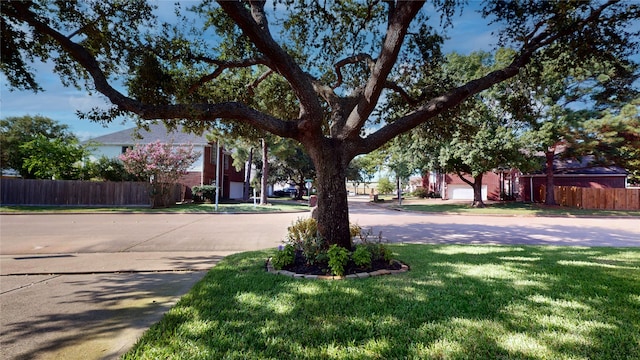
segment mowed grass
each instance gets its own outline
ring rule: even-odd
[[[264,272],[265,260],[273,251],[243,253],[228,257],[215,267],[156,324],[146,332],[124,359],[640,359],[640,249],[622,248],[581,248],[571,247],[391,245],[396,257],[410,265],[411,270],[404,274],[355,280],[325,281],[295,279]]]
[[[67,207],[55,206],[0,206],[0,213],[14,213],[18,212],[23,213],[217,213],[256,213],[309,211],[309,207],[306,202],[282,201],[274,200],[270,204],[262,206],[260,205],[255,206],[250,203],[223,203],[219,204],[217,212],[214,204],[178,204],[170,207],[162,208],[136,207],[75,207],[71,206]]]
[[[466,203],[438,203],[397,205],[397,199],[395,204],[391,203],[385,206],[396,209],[423,212],[446,213],[486,215],[539,216],[609,216],[632,217],[640,217],[640,211],[634,210],[599,210],[581,209],[557,206],[547,206],[535,203],[515,202],[504,202],[487,204],[485,208],[475,208]]]

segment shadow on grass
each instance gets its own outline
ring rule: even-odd
[[[125,358],[213,358],[244,359],[379,358],[383,359],[418,358],[482,359],[493,358],[536,359],[587,358],[640,358],[640,249],[432,245],[393,245],[393,249],[401,260],[411,265],[411,271],[406,274],[345,281],[316,281],[295,279],[264,273],[264,260],[272,252],[254,252],[230,256],[213,269],[157,324],[151,328]]]
[[[123,340],[117,338],[123,333],[127,333],[134,338],[124,340],[131,346],[137,334],[162,318],[163,314],[171,308],[180,296],[188,291],[204,274],[200,272],[173,272],[169,273],[123,273],[96,275],[65,275],[54,277],[30,290],[21,290],[20,298],[3,296],[3,308],[7,309],[12,301],[29,301],[38,305],[32,313],[19,316],[16,321],[3,321],[2,328],[3,357],[14,359],[57,358],[117,358],[120,353],[128,348],[121,349]],[[54,286],[59,288],[28,296],[24,292],[38,292],[41,286]],[[49,305],[55,306],[56,313],[47,310]],[[177,264],[185,260],[176,257]]]

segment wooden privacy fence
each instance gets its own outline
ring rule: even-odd
[[[34,206],[43,205],[68,206],[150,206],[149,190],[147,182],[106,182],[62,180],[8,179],[3,177],[0,181],[0,196],[2,205],[30,205]],[[178,183],[173,193],[174,202],[180,201],[183,193],[182,186]]]
[[[640,189],[610,188],[590,188],[562,186],[554,186],[554,193],[555,199],[558,205],[586,209],[621,210],[640,210]],[[546,197],[545,187],[541,186],[541,196],[543,203]]]

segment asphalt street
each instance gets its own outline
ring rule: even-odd
[[[144,331],[155,322],[212,267],[225,256],[238,252],[276,247],[284,237],[287,227],[297,218],[308,214],[124,214],[0,215],[0,342],[3,359],[113,359],[127,351]],[[585,218],[468,216],[425,214],[393,211],[361,201],[350,201],[350,221],[371,230],[374,237],[381,233],[384,240],[392,242],[441,244],[510,244],[640,247],[640,218]]]

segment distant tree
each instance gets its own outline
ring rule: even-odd
[[[154,207],[163,206],[167,206],[170,202],[171,190],[181,177],[185,175],[193,163],[199,158],[200,154],[194,150],[192,146],[184,146],[174,147],[173,144],[158,141],[144,145],[136,145],[133,149],[129,149],[118,158],[123,162],[125,169],[130,173],[142,177],[150,183],[150,193],[151,202]],[[156,203],[156,199],[161,200],[160,204]]]
[[[59,138],[51,139],[42,134],[37,134],[34,139],[20,145],[19,150],[24,156],[22,167],[23,172],[40,179],[73,180],[81,178],[84,161],[87,157],[89,152],[85,146],[81,146],[77,140],[71,139],[64,140]]]
[[[271,164],[271,180],[291,182],[297,186],[296,199],[301,200],[303,195],[306,183],[306,179],[313,179],[315,176],[315,169],[312,160],[302,147],[295,140],[283,138],[276,138],[271,148],[272,159]]]
[[[351,161],[351,162],[347,168],[346,173],[346,180],[352,182],[354,186],[355,192],[357,195],[359,184],[365,181],[362,174],[361,165],[358,157]]]
[[[598,116],[584,122],[582,128],[578,130],[576,136],[580,141],[581,152],[595,155],[597,161],[605,165],[616,165],[625,169],[629,175],[629,182],[636,185],[640,185],[640,97],[623,106],[605,110]]]
[[[629,62],[626,58],[588,56],[580,63],[566,69],[567,62],[571,62],[570,55],[559,55],[554,47],[545,50],[550,54],[543,60],[534,62],[523,68],[523,72],[513,79],[498,86],[500,99],[510,111],[513,117],[526,123],[526,131],[522,135],[523,141],[527,146],[528,153],[532,156],[544,155],[544,167],[546,171],[546,187],[545,205],[556,205],[554,190],[554,159],[558,157],[579,157],[589,154],[589,149],[583,146],[577,132],[584,127],[583,123],[593,117],[598,112],[610,107],[619,107],[637,96],[638,91],[634,84],[640,75],[637,64]]]
[[[388,194],[394,191],[395,186],[394,185],[387,177],[383,177],[379,179],[377,188],[379,193],[382,194]]]
[[[22,145],[37,139],[42,142],[42,137],[52,140],[57,139],[60,144],[77,142],[76,136],[69,130],[68,126],[46,117],[25,115],[21,117],[8,117],[0,120],[0,165],[4,170],[11,169],[19,172],[22,177],[27,178],[34,178],[38,177],[34,172],[38,167],[34,164],[32,167],[33,171],[29,171],[29,166],[24,166],[24,161],[29,155],[27,148],[21,148]]]
[[[141,178],[139,174],[132,174],[126,171],[124,164],[119,158],[109,158],[105,156],[101,156],[98,160],[90,164],[91,170],[91,177],[104,181],[113,181],[117,182],[122,181],[132,181],[149,180],[147,179]]]
[[[378,150],[371,153],[359,156],[352,161],[347,169],[347,180],[353,182],[356,189],[361,184],[363,184],[365,190],[383,166],[385,161],[385,154],[381,151]]]
[[[447,114],[446,123],[438,126],[418,127],[408,134],[398,137],[391,142],[390,152],[396,166],[406,172],[419,172],[423,174],[434,169],[455,174],[473,189],[474,196],[472,207],[484,207],[482,192],[483,174],[499,167],[519,167],[526,162],[518,134],[527,123],[518,121],[501,105],[496,88],[471,96],[454,111]],[[468,55],[452,53],[445,56],[441,69],[442,82],[453,87],[458,86],[482,75],[505,66],[513,51],[502,47],[493,54],[486,52],[474,52]],[[391,98],[387,111],[398,111],[397,99]]]

